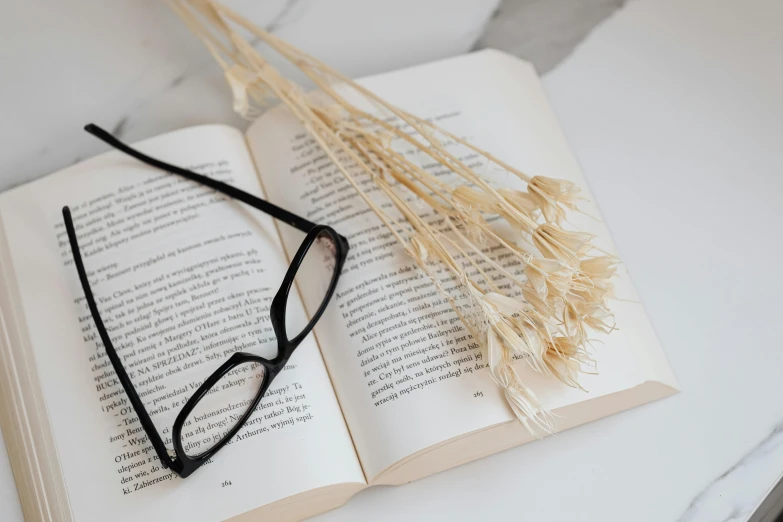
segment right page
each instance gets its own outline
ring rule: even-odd
[[[424,273],[417,268],[398,243],[291,114],[281,108],[266,113],[246,135],[269,199],[318,223],[328,223],[349,239],[351,251],[334,299],[315,331],[367,478],[381,483],[402,481],[382,478],[403,463],[465,435],[516,420],[488,373],[484,353]],[[361,80],[362,84],[406,111],[435,120],[439,125],[527,173],[574,181],[592,199],[584,179],[550,108],[533,66],[497,51],[486,51]],[[619,330],[609,335],[595,335],[599,375],[585,375],[580,381],[588,392],[570,388],[551,378],[535,373],[520,361],[519,370],[545,407],[570,418],[559,418],[561,428],[583,423],[675,392],[678,385],[624,268],[615,280],[618,299],[611,302]],[[595,245],[612,254],[615,248],[593,202],[584,204],[587,216],[572,213],[568,218],[576,228],[596,234]],[[503,175],[452,143],[464,161],[507,186],[525,187],[520,180]],[[502,448],[483,448],[467,451],[460,457],[449,457],[453,461],[430,464],[433,472]],[[311,313],[320,297],[307,294],[324,275],[312,272],[299,288]],[[282,229],[283,241],[290,255],[302,241],[298,234]],[[422,158],[422,167],[435,170],[443,168]],[[509,446],[509,440],[523,441],[517,434],[502,444]],[[483,437],[481,444],[492,445],[491,438]]]

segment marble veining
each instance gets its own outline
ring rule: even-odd
[[[758,481],[759,476],[767,476],[767,484],[772,484],[777,474],[783,472],[783,420],[762,440],[734,464],[727,469],[695,496],[677,522],[711,521],[730,522],[745,520],[761,500],[760,494],[764,491],[758,491],[756,495],[737,495],[748,482]]]
[[[297,8],[305,7],[308,2],[305,0],[287,0],[276,16],[264,26],[266,30],[273,33],[285,26],[285,25],[294,21],[293,17],[298,10],[300,16],[304,11]]]
[[[541,0],[503,0],[475,45],[475,49],[492,48],[503,50],[532,62],[540,74],[544,74],[552,69],[573,51],[591,30],[624,5],[625,0],[560,0],[556,2]]]

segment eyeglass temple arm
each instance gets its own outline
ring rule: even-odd
[[[148,156],[136,150],[122,142],[105,130],[94,124],[87,124],[84,129],[109,145],[149,165],[181,176],[204,185],[238,200],[266,213],[306,233],[316,226],[310,221],[260,198],[222,182],[164,162]]]
[[[175,469],[180,463],[169,456],[165,445],[140,398],[137,394],[134,387],[121,362],[103,322],[96,304],[83,263],[76,236],[70,209],[66,206],[62,210],[64,220],[74,261],[86,300],[100,337],[117,376],[141,423],[160,459],[163,466]]]

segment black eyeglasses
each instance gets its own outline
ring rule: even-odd
[[[312,329],[323,313],[333,294],[349,248],[348,241],[329,226],[316,224],[230,185],[147,156],[126,145],[101,128],[90,123],[85,130],[117,149],[149,165],[200,183],[272,216],[307,234],[292,260],[279,289],[270,305],[270,319],[278,344],[277,355],[271,359],[244,352],[236,352],[210,375],[184,405],[177,416],[172,429],[173,456],[167,449],[125,370],[102,320],[94,298],[82,259],[70,210],[66,205],[62,211],[76,269],[92,316],[108,357],[139,419],[163,466],[169,468],[181,477],[187,477],[223,448],[248,420],[275,378],[284,367],[294,351]],[[300,268],[313,262],[324,265],[331,271],[331,280],[324,290],[322,302],[310,320],[300,327],[294,325],[286,311],[294,280]],[[215,412],[230,413],[218,422],[207,422],[213,429],[209,442],[193,447],[183,440],[183,427],[212,420]]]

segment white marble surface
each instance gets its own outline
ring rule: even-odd
[[[230,96],[220,71],[209,54],[161,0],[26,0],[22,2],[0,0],[4,7],[0,22],[0,96],[2,111],[0,122],[0,152],[0,190],[41,176],[96,154],[103,148],[80,129],[91,120],[131,141],[189,125],[220,122],[243,126],[247,124],[232,113]],[[309,50],[348,75],[366,75],[467,52],[480,35],[499,0],[395,0],[391,2],[367,2],[359,0],[229,0],[224,2],[300,47]]]
[[[782,281],[778,264],[783,255],[780,226],[783,221],[783,3],[776,0],[635,0],[619,8],[543,79],[545,86],[656,328],[684,391],[679,395],[401,487],[367,489],[341,509],[320,516],[316,520],[474,520],[479,519],[625,521],[742,521],[783,469],[783,399],[780,376],[783,366]],[[1,109],[0,189],[36,177],[97,152],[101,148],[78,131],[88,119],[118,129],[131,140],[190,124],[211,121],[238,122],[228,112],[228,94],[204,53],[155,1],[38,1],[14,4],[14,16],[0,18]],[[371,73],[461,52],[474,46],[495,6],[495,1],[402,0],[383,2],[289,0],[242,6],[278,27],[279,33],[353,74]],[[520,46],[513,44],[518,26],[494,19],[482,41],[496,43],[536,53],[538,41],[519,31]],[[0,520],[15,522],[21,517],[5,455],[0,452]],[[575,27],[551,26],[575,46],[584,29],[580,20]],[[571,50],[541,53],[544,69]],[[543,8],[534,0],[509,0],[534,14]],[[334,13],[354,7],[349,21]],[[34,33],[35,24],[46,23],[47,34]],[[548,13],[546,20],[571,20]]]

